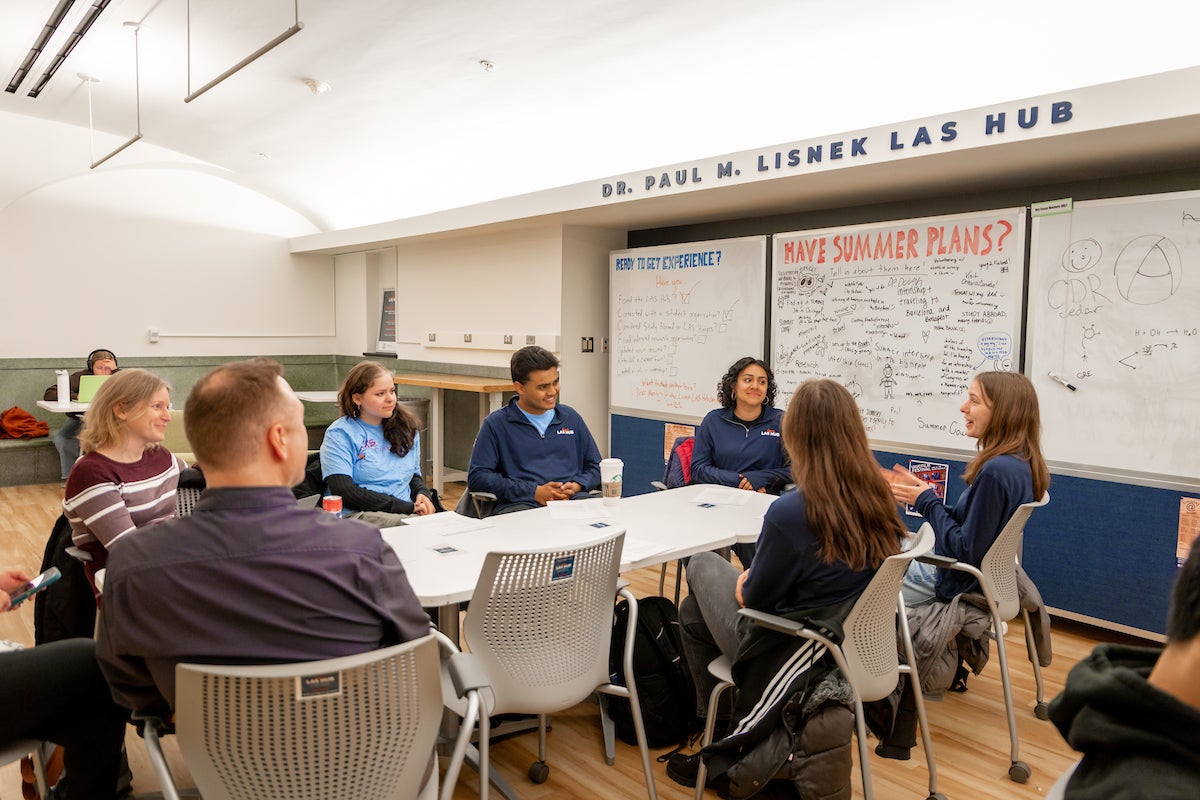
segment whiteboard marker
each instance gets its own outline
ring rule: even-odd
[[[1053,372],[1049,372],[1048,375],[1051,379],[1059,383],[1072,391],[1077,391],[1077,387],[1071,384]]]

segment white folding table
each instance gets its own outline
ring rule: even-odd
[[[565,502],[565,511],[548,507],[492,516],[481,522],[482,527],[460,533],[444,534],[417,518],[412,524],[382,529],[382,536],[398,555],[421,605],[439,608],[439,628],[454,640],[458,632],[458,605],[470,599],[487,553],[492,550],[516,550],[586,542],[618,527],[626,530],[621,566],[622,572],[653,566],[705,551],[757,540],[764,513],[776,496],[711,485],[695,485],[623,498],[609,507],[599,497]],[[741,503],[714,502],[702,507],[696,500],[726,496]]]

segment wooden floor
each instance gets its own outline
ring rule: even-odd
[[[1022,786],[1007,779],[1009,745],[995,655],[983,675],[969,679],[969,692],[928,705],[938,769],[938,789],[951,800],[981,800],[1041,797],[1075,758],[1050,723],[1037,720],[1032,713],[1035,693],[1031,667],[1024,658],[1023,628],[1017,619],[1006,636],[1012,670],[1022,757],[1032,769],[1032,778]],[[492,748],[493,765],[524,798],[642,798],[647,794],[636,749],[619,743],[615,766],[605,766],[595,704],[584,704],[555,716],[548,740],[550,775],[546,784],[534,785],[525,777],[529,765],[536,757],[536,735],[521,735],[496,743]],[[34,573],[40,563],[44,543],[60,510],[61,490],[56,484],[0,488],[0,568],[20,567]],[[1097,642],[1121,639],[1117,634],[1056,620],[1053,631],[1054,663],[1043,671],[1047,701],[1059,692],[1069,668],[1086,655]],[[871,757],[876,798],[920,798],[928,795],[924,755],[918,747],[911,762],[900,762]],[[14,612],[0,615],[0,638],[33,644],[32,602]],[[157,782],[145,758],[143,744],[131,730],[127,740],[137,793],[157,790]],[[683,800],[693,793],[667,779],[663,763],[654,763],[658,795],[666,800]],[[658,570],[645,569],[628,575],[637,596],[657,594]],[[0,768],[0,798],[20,797],[19,777],[16,765]],[[466,768],[454,795],[458,798],[478,797],[475,774]],[[175,750],[168,749],[181,786],[189,780]],[[448,486],[443,502],[450,508],[462,492],[461,484]],[[856,765],[854,797],[862,797]]]

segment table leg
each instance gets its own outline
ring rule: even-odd
[[[434,387],[431,391],[429,417],[430,450],[433,487],[440,496],[443,492],[444,448],[443,389]]]

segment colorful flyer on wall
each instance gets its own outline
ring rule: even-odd
[[[1180,501],[1180,509],[1178,531],[1177,556],[1177,563],[1181,568],[1189,555],[1192,546],[1200,530],[1200,498],[1188,497],[1182,497]]]
[[[949,464],[910,459],[909,466],[909,471],[920,480],[933,486],[935,492],[939,499],[945,502],[947,488]],[[906,514],[913,516],[922,516],[911,506],[906,506]]]

